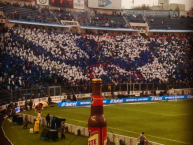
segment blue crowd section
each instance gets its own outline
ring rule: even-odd
[[[94,36],[90,35],[82,36],[78,36],[74,34],[57,34],[47,32],[44,30],[23,29],[17,28],[9,29],[7,34],[2,31],[0,39],[3,41],[3,47],[0,48],[0,85],[5,89],[12,87],[17,90],[20,87],[29,88],[34,84],[44,82],[52,83],[56,79],[59,84],[64,85],[82,85],[89,84],[93,77],[102,78],[103,83],[127,83],[131,81],[135,83],[154,83],[168,81],[180,81],[186,83],[192,80],[193,72],[192,68],[193,58],[193,45],[192,38],[186,37],[179,38],[171,37],[166,38],[156,37],[126,36],[127,35],[113,36]],[[49,42],[54,42],[56,46],[45,45],[41,44],[48,40],[41,38],[42,37],[52,37]],[[28,31],[33,32],[33,37],[24,37],[29,35]],[[61,40],[62,44],[58,40],[62,35],[66,41]],[[65,64],[63,68],[61,68],[61,64]],[[72,46],[75,50],[71,50]],[[28,40],[27,38],[32,39],[34,40]],[[32,58],[29,61],[28,57]],[[39,36],[40,33],[43,36]],[[74,71],[71,69],[75,68]]]
[[[107,104],[124,103],[139,102],[152,101],[157,101],[166,100],[183,99],[189,99],[193,98],[193,95],[181,95],[173,96],[175,95],[171,96],[172,95],[168,96],[164,96],[148,97],[143,97],[127,98],[111,99],[103,99],[103,104]],[[74,101],[64,102],[60,102],[58,103],[58,107],[65,107],[80,106],[91,105],[91,100],[88,100],[84,101]]]
[[[8,82],[10,82],[14,81],[14,87],[12,87],[16,90],[20,88],[18,87],[26,86],[23,88],[27,89],[32,87],[31,86],[35,83],[37,83],[41,84],[41,82],[45,81],[51,84],[54,80],[54,78],[59,78],[61,77],[56,74],[50,75],[50,71],[48,70],[42,70],[41,66],[37,65],[32,62],[28,62],[25,58],[23,59],[20,58],[15,55],[4,54],[0,54],[0,61],[2,64],[2,66],[0,68],[0,76],[3,76],[4,79],[3,82],[0,82],[1,86],[3,89],[7,89],[8,85],[10,88],[12,84]],[[19,81],[20,77],[23,83],[24,84],[19,84]],[[31,73],[26,73],[27,70],[31,70]],[[8,77],[12,75],[14,75],[14,78]],[[25,66],[24,70],[23,67],[23,66]]]

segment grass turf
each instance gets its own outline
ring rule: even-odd
[[[192,126],[193,118],[193,114],[192,110],[193,106],[193,100],[184,100],[180,101],[162,102],[158,102],[146,104],[116,104],[108,106],[104,106],[104,114],[107,120],[108,127],[108,132],[112,132],[114,133],[137,138],[141,132],[145,132],[147,139],[152,141],[161,143],[167,145],[176,145],[191,144],[193,141],[192,135],[193,125]],[[56,103],[53,107],[49,107],[45,109],[41,110],[43,118],[49,113],[51,116],[54,115],[58,117],[66,118],[66,123],[78,125],[83,127],[87,125],[88,120],[90,113],[90,107],[78,107],[58,108]],[[6,134],[15,145],[22,145],[21,141],[23,137],[22,135],[15,141],[14,136],[12,131],[12,127],[16,127],[15,133],[20,134],[24,134],[25,131],[28,133],[28,131],[24,130],[18,128],[19,126],[12,125],[10,126],[6,125],[7,122],[4,123],[5,129]],[[72,143],[75,145],[82,145],[86,144],[87,138],[85,137],[79,137]],[[42,141],[39,137],[39,140],[36,138],[41,135],[36,135],[32,134],[34,135],[29,135],[30,138],[41,143],[47,143],[47,141]],[[66,137],[67,139],[65,144],[69,144],[71,140],[73,140],[74,136],[70,134]],[[36,116],[38,112],[37,112],[33,111],[27,111],[22,113]],[[63,140],[59,140],[56,144],[61,142]],[[28,134],[25,134],[27,139]],[[19,144],[17,141],[20,141]],[[29,140],[29,144],[31,143]]]
[[[12,122],[10,122],[7,120],[12,118],[9,118],[5,120],[3,124],[3,130],[4,130],[6,135],[11,141],[14,145],[32,145],[36,144],[47,145],[63,145],[61,144],[70,145],[68,144],[75,145],[86,145],[88,140],[88,138],[84,136],[76,136],[73,134],[69,133],[65,133],[65,139],[60,139],[61,137],[60,133],[58,136],[58,141],[54,141],[42,140],[40,137],[42,130],[46,127],[42,126],[40,127],[40,131],[38,134],[32,133],[34,134],[29,134],[29,128],[33,128],[34,126],[32,123],[28,124],[28,129],[23,129],[23,125],[16,125]],[[114,145],[114,143],[111,143],[111,145]]]

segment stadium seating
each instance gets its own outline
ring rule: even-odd
[[[143,15],[136,15],[130,14],[132,15],[127,15],[127,18],[129,22],[140,23],[145,23],[145,21],[142,16]]]
[[[189,68],[192,66],[192,39],[183,37],[179,38],[171,37],[166,38],[156,37],[127,36],[123,35],[105,35],[101,36],[85,35],[80,36],[67,33],[63,34],[46,32],[45,30],[25,28],[25,29],[15,27],[9,30],[9,34],[1,34],[1,41],[4,41],[4,45],[0,50],[0,68],[1,72],[0,77],[1,87],[8,89],[12,88],[17,89],[20,87],[29,88],[36,82],[45,82],[50,83],[57,79],[59,84],[74,85],[81,85],[88,84],[92,78],[102,78],[103,83],[113,83],[118,82],[120,83],[129,82],[131,77],[132,82],[140,83],[147,82],[157,82],[180,81],[186,82],[188,81],[192,81],[192,69]]]
[[[149,22],[150,26],[150,29],[164,29],[179,30],[193,30],[193,27],[191,26],[193,23],[193,18],[168,18],[158,17],[154,17],[152,18],[148,18],[148,21],[153,19],[154,20],[153,22]]]
[[[38,8],[35,7],[27,8],[24,6],[17,6],[8,4],[4,4],[0,3],[0,4],[3,8],[3,11],[6,15],[8,19],[21,20],[37,22],[50,23],[60,23],[60,20],[67,20],[71,21],[75,20],[79,21],[82,26],[89,26],[108,27],[120,27],[122,28],[127,27],[126,24],[126,23],[122,16],[118,15],[114,15],[102,14],[94,13],[96,14],[92,16],[88,15],[89,11],[79,12],[67,11],[69,10],[64,9],[60,9],[60,11],[56,9]]]
[[[27,8],[18,7],[10,6],[3,6],[3,10],[5,14],[6,14],[8,19],[24,20],[38,22],[55,23],[56,23],[56,21],[54,17],[50,12],[49,9],[41,9],[41,12],[38,11],[40,10],[35,9],[35,10]]]
[[[80,23],[80,25],[85,26],[89,26],[106,27],[114,27],[118,28],[118,27],[122,28],[127,27],[126,24],[126,23],[122,15],[115,14],[117,15],[102,14],[95,12],[96,13],[92,12],[91,11],[91,15],[88,14],[88,12],[82,12],[78,14],[78,20]]]
[[[70,11],[65,9],[59,9],[61,10],[56,9],[40,8],[36,8],[36,6],[30,6],[32,7],[17,5],[18,4],[12,5],[8,3],[0,3],[0,6],[3,7],[3,11],[7,18],[9,19],[24,20],[36,22],[51,23],[62,23],[59,21],[63,20],[67,20],[71,21],[75,20],[79,22],[81,26],[88,26],[103,27],[124,28],[129,28],[129,24],[128,25],[121,14],[115,13],[110,14],[104,13],[100,13],[94,10],[85,10],[81,12]],[[193,18],[188,17],[172,18],[168,16],[169,17],[153,17],[151,16],[146,18],[148,22],[150,29],[162,29],[167,30],[165,29],[178,30],[192,30],[193,28]],[[129,23],[144,23],[146,22],[145,18],[140,14],[137,15],[133,14],[128,14],[130,15],[126,15],[126,18]]]

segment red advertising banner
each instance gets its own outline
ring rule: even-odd
[[[52,6],[60,7],[69,8],[73,8],[73,0],[49,0],[49,4]]]

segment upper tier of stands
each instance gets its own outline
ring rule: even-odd
[[[102,14],[95,12],[91,10],[93,13],[93,15],[89,15],[90,11],[76,12],[72,11],[68,11],[65,9],[60,9],[60,11],[56,9],[39,8],[33,7],[21,7],[21,6],[2,4],[1,2],[0,6],[4,7],[3,8],[3,11],[7,17],[9,19],[24,20],[37,22],[52,23],[60,23],[60,20],[67,20],[71,21],[75,20],[79,21],[81,26],[90,26],[109,27],[116,27],[116,28],[120,27],[122,28],[127,27],[126,23],[122,16],[123,15],[117,14],[110,15],[106,14]]]
[[[52,23],[57,23],[56,19],[54,17],[50,12],[48,9],[41,9],[41,11],[35,8],[29,9],[31,8],[26,8],[11,6],[3,6],[3,10],[7,17],[9,19],[24,20],[37,22]]]
[[[170,18],[156,17],[152,17],[147,19],[149,21],[149,25],[150,29],[164,29],[179,30],[193,30],[193,18]]]
[[[0,2],[0,6],[4,8],[3,9],[5,16],[9,19],[30,21],[48,23],[60,23],[60,20],[67,20],[71,21],[75,20],[79,22],[81,26],[90,26],[103,27],[124,28],[129,28],[129,26],[123,17],[121,13],[112,12],[112,14],[101,13],[91,9],[92,10],[85,10],[81,12],[70,11],[65,9],[59,9],[61,10],[55,9],[39,8],[35,6],[22,6],[17,4],[1,3]],[[153,17],[149,18],[149,17],[146,19],[148,22],[150,29],[162,29],[167,30],[165,29],[178,30],[193,30],[193,18],[168,18],[172,16],[167,16],[167,19],[165,15],[162,17]],[[146,22],[144,17],[140,14],[136,15],[132,14],[130,14],[125,17],[130,24],[130,22],[139,23],[144,23]]]
[[[122,15],[116,14],[114,15],[102,14],[95,12],[93,16],[88,16],[88,13],[86,12],[82,12],[78,14],[78,18],[77,20],[79,21],[81,26],[91,26],[106,27],[110,27],[123,28],[127,27],[126,23]]]
[[[139,15],[134,15],[130,14],[132,15],[127,15],[127,18],[129,22],[140,23],[145,23],[145,20],[144,20],[142,15],[141,14]]]

